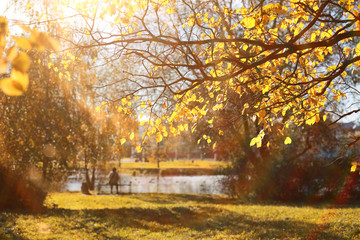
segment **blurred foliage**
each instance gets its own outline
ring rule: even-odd
[[[330,121],[317,123],[311,126],[289,127],[286,133],[275,132],[269,136],[272,142],[271,146],[263,145],[258,148],[249,146],[249,137],[248,131],[256,131],[256,123],[250,120],[242,120],[225,131],[225,142],[220,141],[217,150],[220,156],[232,159],[232,165],[223,171],[228,177],[224,180],[223,185],[230,195],[243,198],[267,201],[296,202],[329,201],[348,201],[358,199],[360,195],[359,180],[358,172],[350,173],[350,163],[357,158],[359,151],[356,146],[349,147],[345,144],[357,130],[345,129],[344,124],[329,125]],[[284,135],[291,136],[292,144],[288,145],[284,144]],[[269,138],[264,138],[263,143],[267,142]]]
[[[43,187],[41,181],[37,181],[19,172],[9,169],[0,166],[0,193],[1,197],[0,202],[0,210],[23,210],[28,211],[34,213],[44,210],[44,206],[43,206],[46,196],[46,192],[43,191]]]

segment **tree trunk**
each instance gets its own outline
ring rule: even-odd
[[[44,180],[47,179],[47,174],[48,160],[46,156],[43,156],[43,163],[42,172],[42,176]]]
[[[90,181],[89,188],[90,190],[94,190],[95,188],[95,167],[93,167],[92,170],[92,176]]]
[[[159,143],[157,143],[156,153],[157,165],[158,170],[160,167],[160,158],[159,147]]]
[[[89,173],[87,167],[85,170],[85,180],[88,188],[90,189],[91,182],[90,179]]]

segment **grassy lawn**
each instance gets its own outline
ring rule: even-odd
[[[47,200],[47,206],[53,206],[57,203],[57,208],[51,209],[44,213],[36,215],[4,212],[0,214],[0,239],[338,239],[360,239],[360,208],[355,207],[335,208],[299,206],[242,204],[237,201],[231,200],[223,196],[195,195],[165,194],[149,194],[86,196],[79,193],[52,193]]]

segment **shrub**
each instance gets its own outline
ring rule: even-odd
[[[19,173],[1,166],[0,167],[0,210],[25,210],[33,212],[40,212],[43,208],[43,204],[47,194],[45,191],[26,178],[23,174]]]

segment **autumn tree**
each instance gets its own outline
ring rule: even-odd
[[[120,79],[114,81],[113,85],[126,81],[130,82],[130,87],[119,92],[119,97],[111,97],[107,102],[116,101],[120,107],[122,101],[139,101],[139,106],[149,111],[151,116],[145,136],[155,135],[159,142],[169,134],[176,134],[181,131],[179,122],[191,121],[190,130],[196,129],[196,122],[205,117],[212,118],[215,113],[227,107],[231,99],[238,98],[236,107],[241,109],[240,115],[255,121],[258,126],[256,131],[251,137],[250,145],[263,146],[271,143],[265,136],[272,132],[284,133],[284,130],[292,125],[311,125],[325,119],[328,113],[337,114],[337,121],[358,112],[358,108],[343,112],[326,107],[328,103],[356,97],[356,80],[359,55],[357,40],[359,33],[359,7],[354,1],[250,1],[236,2],[228,0],[186,1],[157,0],[149,1],[139,0],[130,2],[122,1],[110,1],[106,2],[86,1],[73,2],[64,0],[59,2],[46,17],[55,25],[63,26],[64,41],[80,53],[93,49],[95,56],[89,55],[89,59],[103,66],[107,66],[119,60],[123,63],[135,63],[124,67],[119,65],[121,72]],[[169,111],[159,111],[169,106],[169,95],[177,102]],[[215,117],[212,124],[222,130]],[[285,143],[291,143],[289,136],[283,136]],[[281,124],[273,124],[283,117]],[[152,99],[138,98],[143,95]]]
[[[56,52],[59,44],[55,36],[56,28],[49,26],[49,21],[42,24],[32,24],[31,22],[36,16],[29,15],[29,24],[23,21],[13,20],[9,21],[1,16],[0,21],[2,29],[0,40],[2,54],[0,58],[0,65],[2,76],[0,86],[3,93],[1,97],[1,146],[2,150],[1,161],[3,165],[14,168],[18,171],[36,167],[42,168],[42,174],[44,178],[54,178],[57,170],[64,171],[76,161],[82,133],[80,128],[83,123],[93,124],[90,112],[89,102],[85,102],[80,96],[79,88],[70,81],[74,78],[89,76],[84,74],[86,66],[80,59],[69,52]],[[19,34],[12,30],[17,28],[22,29]],[[40,32],[39,27],[44,30],[52,32]],[[79,72],[74,71],[74,65]]]
[[[178,102],[172,112],[162,116],[169,124],[167,130],[171,130],[176,121],[183,120],[197,121],[213,111],[219,111],[229,104],[230,95],[234,95],[241,99],[241,115],[256,118],[261,130],[253,136],[252,144],[260,146],[265,135],[272,131],[282,131],[291,124],[299,125],[306,124],[311,125],[320,121],[333,109],[325,109],[325,103],[332,101],[340,101],[354,92],[360,50],[357,44],[359,21],[358,5],[352,1],[245,1],[241,2],[229,1],[145,1],[139,0],[131,2],[120,1],[98,2],[83,1],[73,5],[66,1],[62,1],[62,6],[67,6],[77,9],[83,24],[77,31],[90,39],[86,45],[76,41],[72,41],[73,46],[82,49],[96,48],[100,51],[107,52],[105,63],[118,59],[138,58],[138,65],[124,71],[130,80],[137,83],[134,88],[123,93],[123,96],[130,96],[149,89],[156,89],[154,101],[144,103],[148,106],[160,105],[165,102],[164,93],[171,93]],[[345,112],[337,112],[339,119],[358,112],[358,108]],[[275,127],[274,121],[284,114],[290,116],[279,126]],[[159,134],[163,136],[164,128],[160,131],[157,127],[148,134]],[[199,91],[200,86],[207,91]]]

